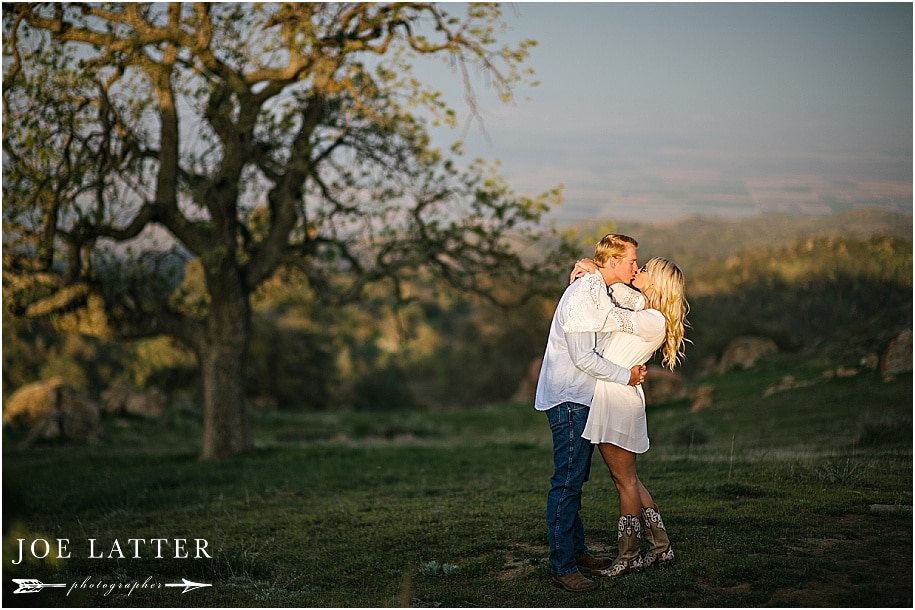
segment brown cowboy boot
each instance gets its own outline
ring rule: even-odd
[[[673,564],[675,558],[673,549],[657,506],[655,503],[652,507],[643,507],[641,513],[643,524],[643,529],[649,548],[643,561],[644,567],[648,568],[654,565],[658,567],[666,567]]]
[[[591,573],[595,576],[610,578],[615,578],[640,569],[642,565],[642,560],[640,556],[641,534],[641,524],[639,518],[633,515],[625,515],[620,517],[618,524],[618,555],[615,561],[609,568]]]
[[[582,592],[591,590],[597,587],[597,583],[583,576],[580,571],[577,570],[563,576],[559,576],[551,575],[552,582],[557,586],[569,592]]]
[[[602,570],[610,567],[613,563],[613,559],[608,557],[596,557],[590,554],[587,554],[576,559],[576,563],[580,571],[585,574],[593,574],[593,572]]]

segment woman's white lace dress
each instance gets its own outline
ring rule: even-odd
[[[632,311],[643,306],[644,300],[640,293],[622,284],[613,284],[611,298],[599,273],[593,273],[582,278],[583,284],[567,301],[569,322],[563,327],[565,332],[612,332],[603,354],[604,358],[626,368],[645,363],[662,344],[665,334],[665,323],[661,313],[652,309]],[[644,453],[649,447],[643,388],[602,381],[598,381],[586,426],[582,436],[594,443],[610,443],[635,453]]]

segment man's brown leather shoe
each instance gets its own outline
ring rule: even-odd
[[[581,572],[594,576],[596,572],[605,570],[613,564],[613,559],[608,557],[598,557],[588,554],[576,559],[577,566]]]
[[[578,570],[562,576],[551,575],[552,582],[557,586],[569,592],[582,592],[594,589],[598,585],[593,581],[588,579],[582,575]]]

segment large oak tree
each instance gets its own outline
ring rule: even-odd
[[[531,76],[522,69],[531,41],[509,49],[495,39],[503,20],[498,5],[471,5],[460,19],[429,3],[311,3],[241,4],[42,3],[5,5],[3,18],[4,42],[3,138],[4,298],[9,311],[29,317],[78,310],[96,311],[114,337],[133,338],[166,334],[183,341],[197,355],[204,387],[202,459],[219,458],[247,450],[251,444],[245,404],[244,361],[250,330],[252,290],[282,268],[296,268],[327,304],[356,299],[369,282],[388,281],[394,290],[418,272],[434,273],[456,287],[493,296],[505,280],[537,282],[544,263],[519,256],[517,244],[540,236],[540,217],[558,197],[558,191],[521,198],[484,164],[461,165],[429,144],[429,127],[437,122],[454,123],[456,114],[437,91],[416,80],[410,64],[436,57],[464,84],[470,113],[477,112],[472,84],[476,72],[504,103],[513,101],[513,87]],[[176,288],[184,261],[190,260],[201,267],[204,287],[200,294]]]

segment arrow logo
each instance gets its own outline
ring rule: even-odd
[[[14,594],[35,593],[40,592],[43,588],[50,587],[66,587],[66,584],[47,584],[35,579],[12,579],[19,587],[13,592]]]
[[[209,584],[192,582],[182,577],[182,583],[167,583],[163,586],[168,587],[184,587],[182,594],[186,593],[190,591],[205,587],[209,587],[213,585]]]

